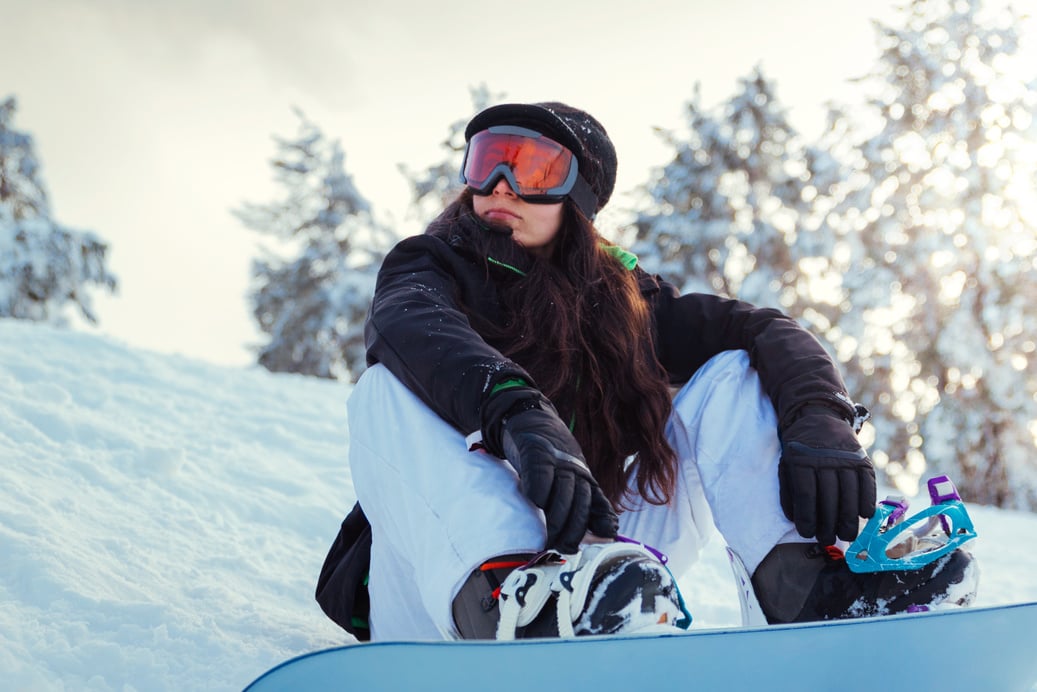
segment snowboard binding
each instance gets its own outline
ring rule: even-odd
[[[658,552],[629,539],[616,542],[593,544],[572,555],[561,555],[552,551],[544,551],[511,573],[504,581],[499,591],[500,615],[496,636],[498,640],[543,636],[571,637],[598,634],[625,634],[674,633],[688,628],[691,618],[673,576],[658,557]],[[543,625],[550,623],[549,634]]]
[[[846,550],[845,559],[850,569],[856,573],[918,569],[957,549],[978,536],[964,504],[953,483],[947,476],[938,476],[927,481],[931,506],[907,518],[908,502],[904,497],[889,497],[878,504],[875,513],[858,536]]]

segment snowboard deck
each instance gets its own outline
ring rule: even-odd
[[[1037,628],[1036,602],[991,607],[950,609],[913,614],[777,626],[693,630],[673,635],[583,637],[565,640],[402,642],[363,643],[310,653],[278,665],[253,682],[245,692],[270,692],[276,690],[427,690],[525,692],[535,688],[610,690],[677,689],[854,690],[1033,690],[1037,684],[1037,648],[1032,637]]]

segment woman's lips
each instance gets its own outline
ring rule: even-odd
[[[521,218],[516,214],[508,209],[500,208],[491,208],[485,212],[484,216],[487,218],[505,219],[512,218]]]

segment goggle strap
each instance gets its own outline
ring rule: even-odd
[[[568,195],[576,204],[587,218],[593,220],[597,210],[597,198],[589,184],[579,173],[573,188]]]

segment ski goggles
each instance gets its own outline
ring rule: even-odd
[[[505,178],[514,192],[529,203],[557,203],[569,195],[589,218],[594,216],[597,200],[588,183],[579,175],[578,162],[572,151],[552,139],[530,129],[514,126],[494,126],[473,135],[467,143],[459,179],[479,194],[489,194],[501,177]]]

